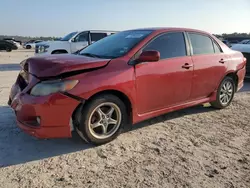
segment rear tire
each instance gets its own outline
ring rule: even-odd
[[[216,97],[216,101],[212,102],[211,103],[212,107],[219,109],[221,109],[225,108],[230,105],[233,99],[235,92],[236,88],[236,84],[234,80],[230,77],[229,78],[228,76],[224,78],[219,87],[217,93]]]
[[[32,46],[28,45],[27,44],[26,49],[31,49],[31,47]]]
[[[11,52],[13,50],[9,47],[6,47],[6,52]]]
[[[82,110],[78,115],[80,120],[79,124],[76,128],[78,133],[81,138],[93,144],[98,145],[104,144],[109,142],[116,138],[120,134],[122,129],[127,123],[128,117],[126,107],[125,105],[117,96],[109,94],[105,94],[94,98],[85,105]]]

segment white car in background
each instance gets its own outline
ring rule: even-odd
[[[70,53],[74,53],[93,43],[105,37],[113,34],[117,32],[115,31],[109,31],[91,30],[87,30],[89,31],[74,32],[70,33],[58,41],[53,41],[43,42],[36,45],[35,50],[35,56],[45,55],[54,54]]]
[[[230,48],[233,50],[239,51],[245,53],[249,53],[250,55],[250,41],[246,42],[248,43],[241,43],[235,44]]]
[[[247,39],[243,40],[237,44],[250,44],[250,39]]]
[[[30,49],[35,48],[36,44],[41,43],[39,42],[44,42],[41,40],[34,40],[30,41],[24,44],[23,47],[26,49]]]

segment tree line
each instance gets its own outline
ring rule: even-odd
[[[18,41],[26,42],[30,40],[40,40],[44,41],[53,40],[58,40],[61,38],[59,37],[54,37],[56,36],[50,37],[46,37],[42,36],[38,37],[31,37],[27,36],[29,37],[23,36],[14,36],[0,35],[0,40],[4,38],[13,38]],[[243,37],[247,38],[248,36],[250,39],[250,33],[239,33],[235,32],[233,33],[229,33],[217,34],[213,34],[216,36],[220,38],[237,37]]]
[[[56,36],[50,37],[46,37],[42,36],[38,37],[21,36],[15,35],[17,36],[0,35],[0,40],[6,38],[13,38],[18,41],[25,42],[32,40],[39,40],[46,41],[51,40],[49,41],[54,40],[58,40],[61,38],[59,37],[54,37]]]

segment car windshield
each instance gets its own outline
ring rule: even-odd
[[[65,36],[60,40],[62,41],[67,41],[71,39],[76,33],[77,35],[77,32],[74,32],[70,33]]]
[[[80,51],[79,54],[89,56],[101,58],[115,58],[120,57],[124,55],[128,52],[137,44],[145,38],[150,34],[152,33],[152,30],[133,30],[129,31],[125,31],[114,34],[104,38],[94,43]]]

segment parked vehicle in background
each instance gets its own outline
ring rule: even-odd
[[[234,46],[234,45],[239,43],[241,41],[237,40],[232,40],[228,42],[230,43],[230,47]]]
[[[231,47],[231,45],[229,41],[227,40],[223,40],[221,41],[229,47]]]
[[[89,142],[96,144],[102,144],[113,140],[126,126],[175,110],[210,102],[213,107],[221,109],[229,106],[234,97],[234,93],[243,87],[246,61],[242,53],[232,50],[215,37],[203,31],[181,28],[151,28],[123,31],[102,39],[85,48],[76,55],[68,54],[29,58],[21,63],[22,69],[15,83],[12,87],[8,104],[14,109],[19,127],[28,133],[39,138],[71,137],[71,133],[70,120],[81,137]]]
[[[236,44],[231,47],[232,50],[238,51],[242,53],[247,60],[246,69],[246,78],[250,79],[250,41],[246,42],[248,43],[238,44]]]
[[[13,42],[4,40],[0,40],[0,50],[4,50],[8,52],[11,52],[13,50],[19,49],[18,48]]]
[[[226,36],[228,37],[224,37],[224,39],[229,41],[230,43],[235,44],[242,42],[241,41],[249,39],[249,37],[243,36],[244,37],[234,36]]]
[[[33,43],[37,40],[30,40],[25,42],[24,41],[23,46],[24,46],[29,43]]]
[[[19,48],[22,46],[22,42],[20,41],[18,41],[13,38],[4,38],[3,40],[9,41],[13,43]]]
[[[92,30],[88,31],[74,32],[68,34],[59,41],[54,41],[44,42],[37,45],[36,46],[35,55],[59,54],[66,53],[74,53],[79,50],[103,38],[112,34],[116,33],[116,31],[105,31]]]
[[[44,42],[41,40],[32,40],[34,41],[30,41],[24,44],[23,47],[26,49],[30,49],[35,48],[36,44],[41,43],[39,42]]]
[[[246,39],[242,41],[237,44],[250,44],[250,39]]]

